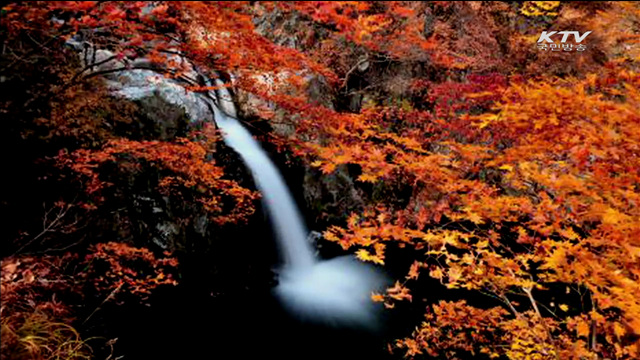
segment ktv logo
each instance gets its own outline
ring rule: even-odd
[[[543,31],[540,36],[537,42],[538,48],[545,51],[549,49],[552,51],[573,51],[574,45],[576,45],[576,51],[584,51],[587,47],[583,44],[581,44],[592,31],[587,31],[581,35],[578,31]],[[551,37],[555,35],[563,35],[559,43],[556,43]],[[567,42],[572,34],[575,40],[572,44]],[[555,36],[556,40],[559,36]]]

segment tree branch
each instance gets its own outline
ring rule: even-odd
[[[558,349],[552,336],[551,331],[548,327],[539,309],[535,300],[532,295],[532,288],[528,287],[527,288],[523,287],[522,289],[528,297],[530,301],[544,328],[550,341],[554,348],[555,356],[556,360],[560,360]]]

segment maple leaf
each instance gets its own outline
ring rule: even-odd
[[[415,262],[411,265],[410,270],[406,278],[409,279],[417,280],[419,275],[419,269],[423,264],[417,261],[413,261]]]
[[[576,329],[577,335],[583,337],[588,337],[590,333],[590,329],[588,323],[582,320],[578,322]]]
[[[477,225],[484,223],[484,221],[481,216],[476,213],[472,212],[468,214],[467,213],[467,218],[472,222]]]
[[[444,273],[440,267],[437,267],[430,270],[429,275],[434,278],[437,279],[441,279],[444,277]]]
[[[367,182],[374,183],[378,180],[377,177],[370,174],[362,174],[356,179],[363,182]]]
[[[626,333],[626,331],[624,327],[619,323],[618,322],[614,322],[613,327],[614,334],[619,338],[623,337]]]
[[[628,217],[614,209],[610,208],[608,208],[605,212],[602,217],[602,221],[607,224],[611,224],[614,225],[626,220]]]
[[[379,264],[384,264],[384,262],[379,256],[375,255],[373,255],[366,250],[364,249],[359,249],[356,253],[356,257],[361,260],[364,261],[368,261]]]
[[[321,170],[323,174],[329,174],[336,170],[336,165],[332,163],[326,163],[321,166]]]
[[[393,287],[387,289],[387,295],[392,298],[396,300],[402,300],[406,299],[410,301],[412,301],[412,297],[410,293],[409,294],[409,289],[403,286],[400,282],[396,281],[396,282]]]
[[[557,248],[551,255],[545,259],[545,263],[540,268],[547,269],[553,269],[560,268],[566,261],[566,250],[563,248]]]

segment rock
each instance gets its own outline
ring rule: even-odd
[[[140,123],[144,137],[166,141],[181,137],[186,135],[190,120],[184,108],[168,102],[166,100],[159,91],[154,91],[151,95],[142,98],[136,101],[139,106],[142,117]]]
[[[176,55],[168,54],[166,58],[180,64],[184,69],[185,74],[178,79],[171,79],[162,75],[162,65],[152,63],[144,58],[128,59],[119,57],[109,50],[97,49],[89,43],[75,37],[67,41],[67,45],[75,49],[78,53],[82,63],[88,73],[94,73],[101,72],[112,95],[131,100],[138,101],[145,113],[151,114],[155,121],[162,122],[162,115],[166,113],[168,117],[166,122],[170,127],[174,127],[175,117],[183,112],[187,114],[190,123],[213,122],[213,113],[211,109],[211,100],[205,96],[185,89],[184,85],[197,85],[198,73],[188,61]],[[166,105],[160,105],[162,101]]]
[[[187,90],[181,85],[174,80],[166,78],[162,75],[152,70],[133,69],[135,70],[125,70],[118,73],[116,79],[107,81],[108,86],[113,95],[133,100],[143,100],[141,104],[152,104],[155,106],[161,101],[165,102],[167,107],[173,107],[178,108],[171,112],[176,113],[181,109],[185,112],[188,117],[190,123],[197,123],[208,122],[213,123],[213,114],[210,107],[211,105],[208,99],[201,95]],[[145,101],[143,99],[156,98],[155,100]],[[156,117],[162,115],[159,112]]]
[[[155,228],[157,232],[157,235],[153,237],[152,241],[156,245],[162,249],[166,251],[174,252],[175,248],[175,238],[180,232],[179,227],[175,223],[165,222],[163,223],[158,223]]]
[[[363,196],[356,187],[353,179],[349,174],[346,166],[339,166],[332,174],[322,174],[316,168],[308,167],[305,170],[305,174],[303,184],[303,195],[308,208],[316,217],[315,221],[317,225],[324,226],[343,222],[350,213],[361,209],[364,204]]]

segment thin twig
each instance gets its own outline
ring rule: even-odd
[[[96,313],[101,309],[103,305],[107,303],[107,301],[111,300],[119,290],[120,290],[124,283],[121,282],[105,299],[102,303],[98,305],[94,311],[83,321],[81,325],[83,325]]]
[[[60,224],[61,220],[65,217],[68,211],[71,207],[71,205],[67,205],[59,209],[57,214],[54,220],[48,223],[48,216],[54,208],[47,210],[46,209],[43,218],[43,230],[33,238],[20,247],[14,254],[20,253],[23,250],[48,233],[56,231],[56,227]],[[43,202],[43,208],[45,205]],[[77,223],[77,219],[74,223]]]
[[[83,236],[77,241],[68,245],[58,248],[51,249],[47,249],[41,252],[35,253],[36,254],[48,254],[54,252],[65,251],[72,247],[80,244],[81,243],[86,239],[86,235],[84,236]]]
[[[597,342],[597,338],[596,334],[597,330],[597,324],[596,322],[592,317],[591,322],[591,347],[592,351],[596,352]],[[590,299],[592,303],[592,311],[596,311],[597,307],[597,303],[593,298],[591,291],[590,290],[589,295]]]

